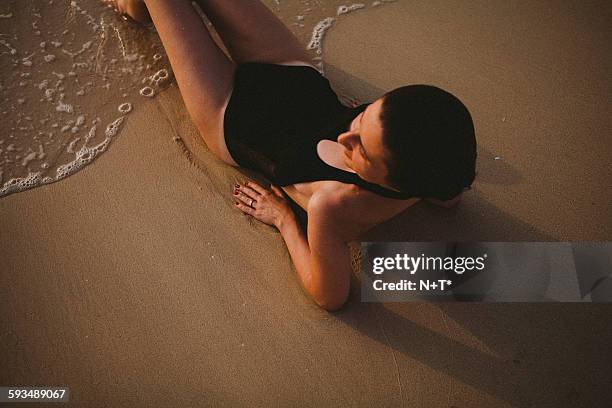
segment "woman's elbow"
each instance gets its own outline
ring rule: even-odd
[[[319,307],[329,312],[333,312],[337,311],[342,308],[346,302],[349,296],[339,296],[333,297],[321,297],[313,298]]]

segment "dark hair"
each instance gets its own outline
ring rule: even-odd
[[[471,185],[475,177],[476,147],[475,133],[471,115],[461,101],[451,94],[437,87],[426,85],[412,85],[398,88],[384,95],[380,116],[383,132],[382,141],[388,152],[387,166],[388,170],[387,179],[391,186],[417,197],[447,200],[455,196]]]

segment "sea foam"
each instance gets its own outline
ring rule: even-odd
[[[41,185],[57,181],[77,172],[105,152],[119,133],[121,125],[134,108],[134,102],[124,100],[132,95],[134,100],[139,98],[140,85],[144,80],[152,88],[152,96],[162,90],[171,77],[165,52],[154,29],[127,23],[96,0],[74,0],[60,5],[47,1],[34,2],[32,10],[11,6],[3,17],[18,23],[8,25],[0,38],[0,53],[12,67],[12,71],[0,80],[0,114],[4,122],[5,131],[0,139],[0,164],[0,197]],[[55,17],[57,7],[66,7],[66,20]],[[105,132],[95,131],[105,123]]]
[[[0,110],[4,131],[0,136],[0,197],[63,179],[79,171],[109,149],[112,143],[119,135],[123,124],[138,105],[155,96],[172,81],[172,73],[165,53],[155,29],[127,23],[97,0],[73,0],[59,3],[52,0],[35,1],[31,9],[9,6],[0,15],[8,23],[0,38],[0,55],[13,70],[0,79]],[[348,19],[353,12],[381,6],[395,0],[380,0],[369,3],[348,3],[341,1],[302,0],[292,3],[279,0],[263,0],[307,46],[322,73],[324,68],[324,39],[328,30]],[[65,18],[56,18],[58,7],[65,7]],[[340,95],[341,99],[353,105],[356,100]]]

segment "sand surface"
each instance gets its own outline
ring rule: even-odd
[[[62,181],[0,198],[0,385],[69,385],[73,406],[234,406],[577,407],[607,407],[612,399],[611,306],[591,304],[360,304],[357,276],[350,301],[342,311],[332,314],[319,310],[302,292],[281,236],[275,229],[251,220],[233,208],[231,192],[234,182],[248,176],[212,157],[195,131],[174,83],[154,99],[139,104],[127,118],[119,137],[94,163]],[[566,4],[423,2],[402,1],[352,14],[329,30],[325,43],[326,73],[338,89],[368,102],[390,88],[408,83],[430,83],[446,88],[464,100],[475,120],[479,152],[477,180],[458,208],[449,211],[420,204],[367,234],[363,240],[465,240],[502,241],[611,240],[612,227],[610,158],[612,154],[610,104],[612,59],[609,48],[611,7],[605,2]],[[311,35],[304,31],[299,38],[306,43]],[[281,15],[289,23],[294,14]]]

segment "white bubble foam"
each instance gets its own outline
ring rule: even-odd
[[[362,9],[366,7],[366,5],[362,3],[356,3],[349,6],[345,5],[343,5],[338,7],[337,14],[338,16],[349,13],[356,10]]]
[[[21,165],[24,167],[28,165],[30,161],[31,161],[37,158],[39,153],[32,151],[23,157]]]
[[[335,18],[331,17],[327,17],[319,22],[314,28],[312,34],[311,40],[306,49],[315,50],[317,54],[322,54],[322,42],[325,32],[335,23]]]
[[[120,127],[123,122],[125,117],[123,116],[120,117],[116,119],[108,125],[105,131],[105,135],[110,138],[114,137],[117,133]]]
[[[132,107],[131,103],[127,102],[125,102],[118,106],[118,111],[121,113],[125,114],[129,113],[132,109]]]
[[[147,83],[151,86],[146,86],[140,90],[140,94],[147,97],[154,96],[155,92],[152,87],[156,87],[159,88],[162,83],[166,81],[169,77],[169,73],[167,69],[163,68],[152,75],[147,77],[144,77],[141,82],[144,84]]]
[[[111,142],[113,137],[117,134],[124,119],[123,116],[116,119],[108,125],[105,132],[106,138],[98,144],[92,147],[87,147],[87,142],[94,137],[97,129],[97,125],[94,125],[90,130],[84,144],[79,151],[76,152],[76,157],[72,162],[59,166],[57,170],[57,174],[55,180],[59,180],[75,173],[85,166],[93,161],[96,157],[107,149]]]
[[[145,86],[139,91],[140,95],[141,95],[145,97],[152,97],[155,95],[155,91],[152,87],[148,86]]]
[[[7,181],[0,190],[0,197],[16,192],[26,190],[30,188],[34,187],[40,183],[41,172],[30,172],[27,177],[19,178],[13,178]]]
[[[76,139],[72,140],[68,146],[67,145],[66,151],[69,153],[74,153],[75,151],[75,146],[77,142],[82,138],[78,137]]]
[[[169,75],[167,69],[163,68],[156,72],[153,76],[153,80],[157,82],[163,80],[167,79]]]
[[[17,50],[13,47],[12,46],[11,44],[4,40],[0,40],[0,44],[1,44],[8,48],[11,55],[13,55],[17,54]]]
[[[60,98],[56,107],[56,111],[60,112],[73,113],[74,109],[72,105],[64,103]],[[49,91],[50,89],[46,90]]]

